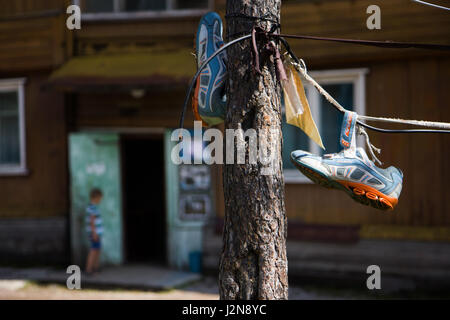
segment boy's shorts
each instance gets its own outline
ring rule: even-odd
[[[91,249],[94,249],[99,250],[101,247],[101,240],[100,236],[97,237],[97,241],[94,240],[92,236],[89,236],[90,244]]]

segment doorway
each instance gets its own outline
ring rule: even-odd
[[[104,232],[102,239],[101,262],[106,265],[118,265],[123,263],[122,236],[122,206],[120,178],[121,176],[119,135],[115,133],[87,132],[76,132],[70,133],[68,142],[69,150],[70,185],[71,191],[70,232],[71,239],[72,263],[83,266],[89,247],[85,223],[86,207],[89,202],[89,193],[92,188],[100,188],[103,192],[104,196],[99,208],[102,216]]]
[[[127,262],[136,263],[150,263],[166,264],[166,225],[164,181],[164,142],[162,136],[123,135],[121,140],[123,212],[124,226],[124,238],[125,258]]]

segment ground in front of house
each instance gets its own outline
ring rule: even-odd
[[[89,300],[93,299],[98,300],[215,300],[219,299],[217,283],[216,279],[209,277],[205,277],[200,280],[180,288],[167,290],[157,291],[125,289],[111,289],[83,288],[80,290],[68,290],[65,285],[57,284],[45,284],[27,280],[0,280],[0,300],[72,300]],[[440,296],[424,295],[416,293],[390,294],[386,296],[382,295],[353,290],[328,287],[309,287],[301,288],[297,286],[291,286],[289,290],[289,298],[292,300],[325,300],[358,299],[371,299],[375,298],[380,299],[423,298],[444,298]]]
[[[206,277],[201,280],[177,289],[158,291],[138,290],[116,289],[101,289],[89,288],[78,290],[68,290],[65,285],[57,284],[44,284],[27,280],[0,280],[0,300],[32,299],[41,300],[56,300],[98,299],[102,300],[104,299],[113,300],[117,299],[150,300],[215,300],[219,299],[217,283],[215,279],[211,277]],[[364,296],[359,296],[342,292],[330,294],[313,290],[306,290],[296,287],[290,287],[290,299],[353,299],[364,298]]]

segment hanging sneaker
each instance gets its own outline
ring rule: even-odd
[[[193,108],[194,114],[197,120],[201,120],[208,125],[215,125],[224,121],[226,106],[225,90],[226,70],[225,62],[226,58],[225,52],[222,52],[212,60],[203,70],[198,77],[193,98]],[[199,24],[196,40],[196,46],[197,66],[198,68],[217,50],[224,45],[223,38],[223,25],[220,16],[214,12],[209,12],[202,17]]]
[[[387,210],[392,210],[397,204],[402,188],[403,173],[400,170],[392,166],[386,169],[378,168],[369,158],[363,148],[356,148],[355,143],[355,136],[354,129],[356,121],[356,113],[346,113],[341,132],[341,145],[345,148],[341,152],[333,154],[326,154],[322,157],[300,150],[293,151],[291,154],[291,160],[296,167],[313,182],[328,188],[333,188],[343,190],[358,202],[378,209]]]

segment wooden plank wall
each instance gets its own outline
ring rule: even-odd
[[[397,0],[383,1],[361,0],[354,1],[342,0],[334,1],[312,1],[300,3],[299,1],[287,1],[283,3],[282,18],[283,32],[321,36],[361,39],[380,40],[391,40],[413,42],[450,43],[450,16],[445,10],[440,10],[414,3],[409,0]],[[380,48],[361,46],[356,46],[327,42],[295,40],[291,42],[294,50],[307,61],[311,60],[312,67],[330,64],[330,60],[338,60],[345,62],[364,61],[378,59],[404,58],[405,55],[418,56],[431,54],[429,52],[417,50],[393,49],[388,50]],[[381,8],[381,30],[368,30],[366,26],[367,17],[366,8],[374,3]]]
[[[1,9],[0,14],[0,18],[10,17],[13,16],[33,13],[50,11],[53,10],[62,10],[64,5],[66,4],[66,0],[13,0],[15,1],[7,0],[0,0],[0,5]]]
[[[282,33],[330,37],[378,40],[392,40],[450,44],[450,15],[445,11],[415,3],[409,0],[392,0],[386,1],[374,0],[285,0],[282,1],[281,20]],[[382,49],[378,48],[308,40],[289,40],[292,47],[299,57],[303,58],[311,68],[321,68],[332,66],[336,61],[349,64],[359,61],[368,61],[397,58],[403,58],[407,56],[419,56],[430,55],[429,51],[417,50]],[[368,5],[378,5],[381,10],[381,30],[368,30],[366,26],[366,20],[369,16],[366,12]],[[225,0],[216,0],[216,8],[224,18],[225,12]],[[433,2],[448,6],[448,1],[442,0]]]
[[[382,213],[355,203],[340,192],[326,190],[314,185],[287,185],[286,190],[286,205],[289,217],[294,221],[315,224],[377,224],[438,226],[450,224],[449,208],[446,199],[449,194],[447,181],[450,177],[448,166],[450,139],[446,136],[410,136],[371,134],[373,143],[383,148],[382,161],[399,167],[405,172],[405,187],[397,210],[393,213]],[[294,49],[308,64],[311,69],[335,69],[351,67],[369,67],[367,79],[367,113],[373,115],[389,115],[410,118],[425,118],[431,120],[450,120],[448,111],[450,62],[448,56],[416,50],[391,50],[308,41],[291,41]],[[370,0],[296,1],[284,0],[282,10],[283,32],[327,36],[450,43],[449,15],[445,12],[412,3],[408,0],[374,1]],[[12,1],[0,0],[0,73],[34,69],[53,68],[64,61],[65,31],[65,16],[29,17],[21,22],[14,15],[61,8],[61,1]],[[176,93],[150,93],[140,101],[132,101],[126,96],[95,96],[81,95],[73,115],[77,126],[139,126],[176,126],[184,91]],[[172,43],[191,51],[199,17],[180,19],[137,21],[124,23],[102,22],[90,22],[76,36],[78,54],[93,54],[98,48],[127,46],[131,43],[138,47]],[[48,148],[40,142],[33,143],[33,135],[29,141],[29,152],[32,182],[26,187],[24,199],[43,212],[67,209],[65,200],[59,196],[67,185],[63,166],[65,141]],[[27,117],[52,117],[41,120],[44,128],[29,128],[41,132],[45,139],[50,132],[62,130],[62,110],[45,94],[35,105],[49,103],[52,113],[27,112]],[[1,204],[11,212],[19,207],[18,195],[21,178],[2,178],[2,186],[10,199]],[[382,11],[382,30],[368,31],[365,26],[367,15],[364,10],[371,4],[378,4]],[[60,178],[51,180],[52,172],[46,170],[42,158],[37,156],[38,150],[50,155],[55,172]],[[27,93],[27,105],[38,93],[37,84],[30,84]],[[224,15],[224,0],[216,0],[216,9]],[[47,185],[46,192],[37,189],[38,183]],[[49,127],[46,121],[56,122]],[[33,121],[29,126],[40,126]],[[217,203],[221,206],[220,194]]]
[[[24,0],[12,1],[0,0],[0,72],[8,73],[21,72],[29,70],[37,70],[48,69],[59,66],[67,57],[71,47],[70,41],[70,33],[66,27],[65,0],[38,1]]]
[[[386,213],[356,203],[340,191],[328,190],[312,184],[287,184],[286,189],[286,209],[291,222],[331,225],[384,225],[407,226],[450,226],[450,210],[447,199],[450,195],[448,184],[450,174],[448,166],[450,139],[449,135],[401,135],[370,133],[373,144],[382,148],[382,160],[386,166],[395,165],[404,171],[404,187],[398,207],[394,212]],[[290,40],[291,45],[296,53],[306,61],[310,70],[362,67],[369,69],[366,85],[366,104],[367,114],[378,116],[389,116],[450,122],[450,111],[447,107],[450,96],[450,58],[448,54],[417,50],[385,49],[310,41]],[[377,1],[365,0],[304,1],[284,0],[282,6],[282,32],[322,36],[363,39],[413,41],[450,44],[450,16],[444,11],[415,4],[408,0]],[[372,4],[380,5],[382,15],[382,30],[370,31],[366,28],[366,7]],[[224,1],[216,1],[216,8],[224,15]],[[219,218],[223,216],[221,197],[217,196]]]
[[[199,19],[198,15],[193,17],[186,17],[159,19],[158,18],[127,21],[126,25],[116,21],[103,21],[99,22],[89,21],[83,22],[85,27],[80,30],[75,32],[76,42],[76,55],[82,55],[95,54],[100,51],[103,52],[137,52],[154,47],[164,47],[165,49],[176,48],[184,48],[187,54],[193,52],[194,41]]]
[[[425,134],[411,135],[385,134],[369,132],[373,143],[382,149],[381,158],[385,166],[394,165],[400,168],[404,173],[404,186],[399,204],[395,211],[384,213],[355,203],[340,191],[327,190],[314,185],[287,185],[286,190],[286,206],[290,218],[307,223],[332,224],[382,224],[424,226],[450,226],[450,212],[447,199],[450,194],[448,183],[450,176],[448,166],[450,139],[449,135],[437,135]],[[440,58],[389,62],[367,65],[369,72],[367,79],[367,114],[378,116],[391,116],[439,121],[450,121],[450,109],[446,107],[450,98],[450,59]],[[300,194],[304,200],[299,202]],[[326,197],[326,202],[322,201]]]
[[[67,149],[64,98],[62,93],[43,91],[42,86],[47,79],[52,69],[62,64],[67,56],[70,36],[65,26],[65,12],[66,0],[0,0],[0,79],[23,76],[26,80],[25,89],[25,108],[27,167],[29,172],[25,175],[13,176],[0,176],[0,218],[40,217],[65,217],[68,209],[68,190]]]
[[[42,92],[41,87],[49,74],[28,74],[25,89],[25,112],[26,134],[27,166],[29,173],[25,175],[15,176],[0,176],[0,218],[19,217],[43,217],[66,216],[68,208],[68,196],[67,141],[64,103],[63,94],[51,92]]]
[[[450,226],[450,212],[446,199],[450,193],[447,181],[450,177],[448,167],[448,148],[450,141],[447,135],[392,135],[371,133],[372,142],[383,149],[382,159],[386,165],[395,165],[402,169],[405,175],[404,188],[397,209],[391,213],[384,213],[356,204],[338,191],[323,190],[316,186],[289,185],[286,189],[286,202],[289,216],[295,220],[308,223],[348,225],[377,225]],[[366,86],[367,114],[378,116],[389,116],[440,121],[450,121],[450,113],[446,107],[450,98],[449,65],[450,55],[418,50],[392,50],[308,41],[300,41],[293,45],[295,51],[305,58],[311,69],[336,69],[350,67],[364,67],[369,69]],[[409,1],[395,0],[376,3],[369,1],[332,1],[300,4],[293,1],[285,3],[283,14],[284,33],[299,32],[315,35],[383,40],[417,41],[448,44],[450,40],[450,17],[442,11],[413,4]],[[365,28],[365,8],[370,4],[379,4],[382,14],[382,30],[370,31]],[[305,195],[304,204],[297,200],[299,194]],[[306,13],[303,18],[299,18],[302,12]],[[326,197],[327,202],[320,201]]]
[[[161,92],[151,91],[147,92],[143,98],[137,99],[132,98],[130,94],[125,93],[117,94],[106,93],[90,94],[79,94],[77,101],[77,105],[73,110],[72,120],[76,129],[88,127],[139,127],[144,128],[152,127],[165,128],[163,127],[174,128],[178,127],[180,114],[185,92],[184,88],[177,91],[165,91]],[[193,121],[192,112],[188,110],[185,123],[187,127],[192,126]]]

